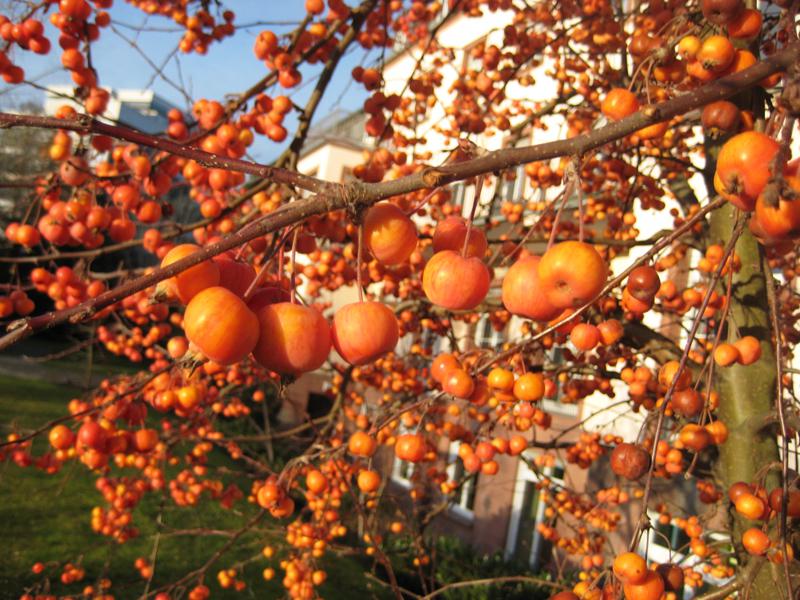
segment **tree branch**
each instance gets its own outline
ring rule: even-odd
[[[70,120],[0,113],[0,127],[26,125],[53,128],[66,128],[85,133],[96,132],[126,139],[193,159],[221,168],[252,173],[271,180],[319,192],[314,196],[280,207],[259,221],[244,227],[232,235],[164,268],[133,280],[75,307],[13,322],[9,326],[10,333],[0,339],[0,351],[36,332],[67,322],[81,322],[130,295],[153,285],[207,259],[259,237],[313,216],[344,208],[358,210],[389,197],[429,188],[530,162],[570,155],[580,155],[630,134],[648,125],[663,121],[716,100],[727,98],[800,60],[800,43],[796,43],[749,68],[663,103],[646,107],[638,113],[589,133],[569,139],[525,147],[500,150],[456,164],[424,169],[418,173],[400,179],[371,184],[356,182],[345,185],[323,181],[286,170],[233,159],[226,159],[130,129],[107,125],[85,118]]]
[[[229,170],[248,174],[275,182],[298,187],[315,193],[330,192],[341,185],[322,181],[316,178],[285,169],[238,159],[230,158],[207,152],[161,137],[150,135],[125,126],[107,124],[85,115],[69,119],[23,114],[0,113],[0,128],[6,128],[22,126],[66,130],[84,135],[93,134],[100,134],[123,140],[193,160],[205,167]]]

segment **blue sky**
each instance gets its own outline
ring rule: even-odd
[[[164,17],[150,17],[121,0],[117,0],[110,11],[112,23],[121,35],[133,40],[155,65],[160,65],[168,59],[164,75],[175,83],[182,79],[192,98],[224,99],[225,95],[242,91],[266,74],[266,67],[253,56],[252,48],[255,37],[262,29],[269,28],[279,34],[290,31],[305,15],[303,0],[228,0],[224,5],[236,13],[236,25],[267,21],[288,23],[284,25],[255,25],[239,31],[233,36],[212,44],[205,56],[178,54],[179,69],[175,59],[168,58],[182,36],[175,23]],[[181,108],[186,109],[186,100],[174,86],[154,74],[154,68],[126,41],[109,27],[102,30],[100,38],[93,46],[92,57],[100,77],[100,84],[114,88],[152,89]],[[370,56],[359,46],[353,46],[342,62],[317,112],[316,120],[336,109],[354,110],[360,107],[366,95],[363,88],[351,80],[349,73],[355,65],[374,60],[376,51]],[[61,68],[57,34],[47,21],[47,34],[54,46],[49,55],[41,56],[17,50],[13,57],[25,70],[26,78],[40,85],[71,82],[69,74]],[[11,90],[4,84],[0,84],[0,106],[5,107],[26,100],[41,100],[41,92],[26,86]],[[268,140],[258,138],[250,150],[254,159],[265,162],[275,157],[282,148]],[[304,70],[304,81],[300,88],[292,91],[294,101],[302,105],[315,84],[315,76],[319,71],[320,65]],[[139,32],[128,26],[157,28],[172,30]]]

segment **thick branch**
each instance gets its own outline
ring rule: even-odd
[[[419,173],[395,180],[372,184],[356,182],[346,185],[324,182],[288,171],[241,161],[232,161],[233,166],[226,167],[237,171],[242,165],[258,171],[262,177],[278,180],[306,189],[323,189],[322,193],[281,207],[258,221],[184,259],[125,284],[72,308],[14,322],[8,328],[12,331],[0,340],[0,351],[35,332],[67,322],[81,322],[128,296],[151,286],[211,257],[241,245],[255,238],[301,221],[311,216],[345,208],[361,208],[392,196],[435,187],[452,182],[530,162],[570,155],[580,155],[634,132],[645,126],[682,114],[716,100],[729,97],[743,89],[756,84],[768,75],[786,68],[800,58],[800,44],[796,44],[747,69],[664,103],[647,107],[641,112],[584,135],[569,139],[521,148],[510,148],[452,165],[425,169]],[[29,124],[45,127],[61,128],[70,123],[77,132],[96,126],[109,136],[115,128],[92,120],[70,121],[24,115],[0,114],[0,125],[11,126]],[[192,157],[204,155],[216,161],[217,156],[194,149],[184,149],[179,144],[130,130],[125,130],[157,148],[170,151],[167,147],[177,146],[178,155]]]

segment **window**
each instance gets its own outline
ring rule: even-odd
[[[512,172],[510,171],[503,174],[500,181],[501,189],[501,200],[508,201],[519,202],[523,196],[526,188],[526,177],[524,165],[520,165]],[[519,147],[519,143],[515,146]]]
[[[314,419],[322,417],[329,413],[333,405],[333,400],[330,395],[322,393],[309,392],[308,396],[306,413],[307,411],[309,418]]]
[[[463,482],[460,488],[456,491],[453,499],[453,503],[449,508],[451,513],[470,521],[474,519],[474,507],[477,488],[478,475],[469,475],[464,468],[463,462],[458,456],[458,452],[461,442],[452,442],[449,447],[448,452],[448,459],[447,473],[449,480],[456,483]]]
[[[488,315],[483,315],[477,324],[476,329],[475,342],[476,346],[483,348],[488,348],[497,350],[502,347],[504,340],[504,333],[495,329]]]
[[[391,477],[394,482],[404,487],[410,487],[413,485],[411,479],[414,473],[414,464],[395,457],[392,469]]]
[[[447,349],[449,345],[447,338],[442,335],[436,334],[429,329],[425,329],[422,334],[421,344],[425,348],[431,350],[432,356],[436,356]]]
[[[542,500],[539,485],[541,475],[529,467],[526,461],[533,460],[533,451],[527,450],[519,461],[516,481],[512,503],[512,512],[506,541],[505,558],[514,558],[527,562],[530,568],[535,571],[541,568],[551,552],[550,543],[545,540],[538,530],[538,525],[545,521],[545,504]],[[541,469],[541,474],[557,485],[563,482],[564,468],[559,465]]]
[[[466,195],[466,187],[463,181],[453,184],[451,187],[451,204],[456,207],[463,207]]]

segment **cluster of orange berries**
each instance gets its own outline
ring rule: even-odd
[[[656,450],[656,457],[654,473],[657,476],[668,477],[682,473],[685,469],[683,462],[684,458],[681,450],[670,446],[669,441],[661,440],[657,443]]]
[[[327,578],[326,572],[320,569],[316,569],[300,557],[291,557],[281,561],[280,564],[285,573],[282,583],[291,598],[303,600],[310,600],[316,596],[315,588],[324,583]]]
[[[24,69],[14,64],[8,56],[9,44],[16,43],[20,48],[32,51],[37,54],[47,54],[52,46],[49,39],[45,37],[43,24],[38,19],[28,18],[21,22],[15,23],[5,16],[0,14],[0,37],[6,42],[4,50],[0,50],[0,73],[7,84],[18,84],[24,80]]]
[[[138,536],[138,529],[132,525],[133,521],[133,511],[146,492],[150,489],[147,481],[140,479],[120,478],[111,478],[101,477],[96,481],[96,486],[110,506],[108,508],[94,507],[91,513],[91,526],[93,531],[112,538],[121,543]]]
[[[85,108],[88,114],[100,114],[104,112],[109,99],[109,92],[97,86],[96,71],[90,67],[79,47],[82,41],[89,43],[96,41],[99,37],[101,28],[107,27],[110,23],[110,16],[104,9],[111,7],[112,0],[103,0],[95,3],[95,15],[94,22],[89,22],[93,7],[85,0],[59,0],[59,11],[52,14],[49,21],[60,30],[59,45],[62,49],[61,62],[64,67],[71,72],[72,80],[81,90]]]
[[[601,443],[601,435],[596,432],[581,432],[578,440],[566,449],[566,461],[571,464],[576,464],[583,469],[587,469],[605,453],[605,449]]]
[[[257,36],[254,48],[254,54],[259,60],[263,60],[269,69],[278,71],[278,81],[281,86],[288,89],[297,86],[302,80],[302,76],[296,65],[297,57],[299,56],[297,46],[291,54],[287,48],[281,47],[278,37],[270,30],[264,30]]]
[[[59,38],[59,45],[62,49],[62,65],[71,71],[73,81],[77,86],[86,88],[92,92],[101,92],[96,86],[96,73],[85,65],[83,56],[77,49],[82,39],[91,42],[99,38],[100,28],[110,25],[110,17],[104,9],[110,7],[112,0],[100,0],[95,2],[95,21],[89,22],[93,7],[85,0],[60,0],[57,4],[59,9],[50,15],[50,23],[62,32]],[[6,83],[17,84],[24,80],[24,71],[9,60],[7,53],[10,43],[16,43],[20,48],[39,54],[48,54],[51,48],[51,41],[45,37],[43,24],[32,16],[19,23],[14,23],[5,16],[0,15],[0,36],[7,42],[5,48],[0,53],[0,70]],[[87,110],[92,107],[87,103]]]
[[[424,384],[420,377],[421,368],[408,366],[407,362],[392,352],[384,357],[377,360],[372,364],[354,368],[351,375],[354,382],[379,390],[386,394],[396,394],[414,396],[421,395],[425,390]]]
[[[197,475],[187,468],[180,471],[176,477],[170,481],[168,487],[173,501],[179,506],[193,506],[197,504],[204,492],[208,492],[212,499],[222,499],[226,491],[224,484],[220,480],[199,479]],[[196,473],[203,473],[205,469],[195,468]]]
[[[10,433],[6,438],[6,442],[12,442],[12,444],[0,448],[0,461],[5,461],[10,457],[19,467],[28,467],[34,462],[29,451],[32,444],[31,440],[23,441],[19,441],[22,437],[16,433]]]
[[[295,503],[284,487],[278,482],[278,478],[274,476],[270,476],[266,481],[254,481],[250,497],[253,500],[261,507],[269,511],[272,516],[276,518],[284,518],[293,514],[295,507]]]
[[[595,494],[597,501],[602,504],[619,505],[627,503],[631,498],[630,494],[626,491],[621,489],[617,486],[614,486],[598,490]]]
[[[129,330],[119,327],[99,326],[97,332],[97,338],[105,347],[110,352],[118,356],[124,356],[132,362],[141,362],[145,357],[149,359],[158,359],[159,353],[152,347],[170,334],[172,327],[166,323],[160,323],[150,327],[146,333],[139,327],[135,327]],[[140,349],[144,349],[143,353]]]
[[[758,361],[762,354],[761,344],[758,339],[752,336],[743,336],[732,343],[724,342],[719,343],[714,351],[714,361],[720,366],[727,367],[735,363],[745,366],[752,364]]]
[[[728,490],[728,498],[740,516],[751,521],[767,523],[783,510],[783,488],[777,487],[768,494],[764,487],[743,482],[736,482]],[[791,545],[787,543],[786,549],[782,550],[779,543],[771,540],[766,532],[758,524],[743,533],[742,544],[749,553],[756,555],[767,555],[771,561],[779,564],[788,559],[793,559],[794,555]],[[800,492],[795,489],[790,489],[786,499],[786,517],[790,519],[800,519]]]
[[[596,505],[590,497],[575,493],[554,485],[546,478],[536,485],[543,488],[542,497],[547,506],[545,510],[545,516],[549,518],[563,517],[568,514],[577,520],[598,530],[609,532],[615,530],[622,519],[621,513]],[[602,537],[600,535],[592,544],[595,551],[599,551]]]
[[[83,588],[82,593],[83,597],[90,597],[96,600],[115,600],[112,594],[104,593],[112,587],[111,580],[104,578],[98,579],[97,586],[88,585]],[[70,585],[82,581],[85,577],[85,568],[68,562],[64,566],[59,579],[65,585]],[[57,600],[60,596],[53,594],[35,594],[25,593],[20,596],[20,600]],[[33,565],[32,570],[33,574],[39,574],[45,571],[45,564],[38,562]]]
[[[166,412],[174,410],[177,416],[188,416],[206,404],[209,393],[205,386],[192,383],[182,385],[178,382],[172,382],[169,377],[158,376],[150,385],[146,387],[143,393],[144,400],[158,412]]]
[[[20,289],[15,289],[8,296],[4,295],[0,295],[0,320],[9,317],[15,314],[21,317],[27,316],[35,310],[35,305],[24,290]]]
[[[528,401],[519,401],[512,405],[504,404],[498,405],[496,409],[497,419],[498,424],[506,425],[520,432],[525,432],[536,426],[544,430],[550,428],[552,421],[552,416],[534,404]]]
[[[83,567],[68,562],[63,566],[62,573],[60,577],[61,582],[66,585],[81,581],[84,579],[86,573]]]
[[[394,128],[390,122],[398,108],[406,101],[396,94],[386,95],[380,91],[376,91],[364,102],[364,110],[369,116],[365,124],[365,130],[368,135],[375,138],[388,138],[394,133]],[[374,90],[376,86],[380,84],[380,76],[375,69],[364,69],[357,67],[353,70],[353,76],[355,80],[361,82],[369,90]],[[387,171],[387,165],[382,165],[376,159],[375,164],[372,168],[361,171],[360,176],[365,182],[380,182]],[[396,164],[405,164],[405,154],[398,153],[398,158],[403,157]]]
[[[684,571],[676,565],[668,564],[659,565],[653,569],[648,569],[646,560],[634,552],[626,552],[616,556],[613,562],[612,568],[615,578],[622,583],[625,598],[657,599],[663,597],[665,592],[678,593],[682,592],[685,582]]]
[[[241,138],[246,135],[245,142],[251,142],[253,135],[250,128],[260,135],[265,135],[271,140],[278,143],[286,139],[288,133],[284,125],[284,120],[293,108],[293,103],[286,95],[271,97],[263,93],[256,96],[251,110],[242,114],[239,122],[240,128],[238,136]],[[221,126],[218,135],[225,137],[226,133]]]
[[[232,589],[238,592],[244,591],[247,587],[246,581],[237,578],[238,573],[236,569],[232,568],[229,568],[218,571],[217,576],[217,580],[221,588],[226,589]]]
[[[484,475],[495,475],[499,470],[499,465],[494,459],[496,454],[508,454],[512,456],[521,454],[528,447],[528,442],[521,436],[514,436],[509,440],[499,437],[494,438],[491,442],[485,441],[478,442],[474,448],[469,444],[463,443],[459,445],[458,454],[462,461],[466,472],[471,473],[480,473]]]
[[[194,52],[200,55],[206,54],[210,44],[220,41],[234,34],[235,30],[233,23],[235,19],[235,12],[228,10],[223,11],[220,19],[215,18],[204,5],[191,15],[188,11],[190,3],[173,0],[130,0],[130,3],[149,15],[161,15],[169,18],[186,29],[179,43],[180,51],[187,54]]]
[[[144,579],[148,579],[152,577],[154,570],[152,565],[149,560],[143,557],[137,557],[134,562],[134,568],[139,571],[140,577]]]

